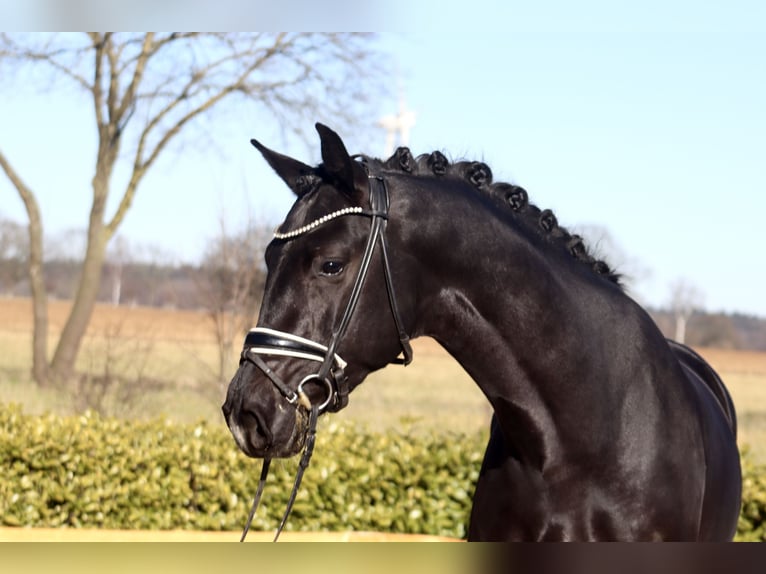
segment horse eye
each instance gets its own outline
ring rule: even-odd
[[[328,260],[323,263],[321,267],[321,275],[331,276],[336,275],[342,272],[344,268],[344,264],[342,262],[334,260]]]

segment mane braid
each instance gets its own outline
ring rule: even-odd
[[[438,151],[414,157],[407,147],[398,147],[388,160],[380,160],[365,156],[360,156],[364,162],[375,165],[379,169],[431,178],[451,177],[468,182],[473,189],[489,198],[502,208],[509,210],[528,229],[546,241],[565,251],[578,262],[589,267],[593,273],[606,279],[622,288],[621,277],[603,260],[593,256],[581,236],[569,233],[567,229],[559,225],[556,217],[550,209],[541,209],[529,202],[527,191],[520,186],[503,182],[493,183],[491,168],[482,162],[459,161],[450,162],[442,152]]]

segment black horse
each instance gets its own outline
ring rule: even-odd
[[[349,155],[339,136],[319,123],[323,163],[314,168],[252,142],[298,198],[266,252],[268,276],[258,324],[247,336],[240,366],[229,387],[223,411],[236,442],[249,457],[292,457],[312,438],[317,415],[344,407],[351,391],[370,373],[390,363],[410,361],[409,337],[432,336],[465,368],[493,406],[491,433],[473,501],[468,538],[472,540],[731,540],[735,532],[741,500],[741,476],[734,407],[722,382],[705,361],[687,347],[665,339],[646,312],[623,291],[619,278],[606,263],[593,257],[581,238],[559,226],[553,212],[536,208],[521,187],[492,181],[491,169],[481,162],[450,162],[440,152],[414,157],[403,147],[386,161]]]

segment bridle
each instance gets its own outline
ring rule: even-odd
[[[293,231],[275,233],[274,240],[289,241],[339,217],[348,216],[365,216],[371,219],[370,230],[357,274],[343,315],[333,330],[329,343],[325,345],[296,335],[258,326],[247,333],[239,365],[249,362],[261,370],[290,404],[306,409],[309,413],[304,449],[290,498],[274,539],[277,541],[291,510],[305,470],[313,453],[318,415],[326,411],[336,412],[348,405],[349,385],[345,370],[347,364],[336,352],[347,330],[357,305],[372,259],[376,245],[380,246],[385,281],[390,307],[402,350],[402,357],[394,358],[393,363],[407,365],[412,361],[413,354],[408,335],[404,328],[395,294],[389,261],[387,240],[385,231],[389,210],[389,198],[385,180],[368,172],[370,210],[358,207],[342,209],[324,216]],[[303,378],[294,391],[262,360],[261,355],[299,358],[321,363],[318,371]],[[240,541],[244,541],[259,503],[272,459],[264,458],[258,488]],[[327,396],[323,401],[312,403],[303,388],[312,383],[324,386]]]

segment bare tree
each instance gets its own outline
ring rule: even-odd
[[[40,383],[71,380],[80,345],[90,319],[99,289],[107,245],[121,224],[144,177],[167,148],[189,126],[225,101],[250,101],[286,125],[308,125],[307,118],[315,119],[320,103],[324,113],[349,120],[358,114],[366,87],[364,77],[379,69],[372,61],[376,56],[365,36],[356,34],[284,33],[150,33],[142,34],[92,33],[85,35],[0,35],[0,64],[43,68],[50,78],[61,78],[81,88],[92,106],[98,134],[85,253],[73,306],[51,360],[47,361],[48,318],[43,259],[43,221],[37,195],[26,183],[0,148],[0,166],[17,191],[27,211],[30,249],[28,271],[33,299],[34,326],[33,343],[33,377]],[[107,200],[113,190],[113,172],[122,157],[130,172],[113,213],[107,213]]]
[[[201,303],[211,320],[218,350],[218,380],[223,382],[235,363],[233,355],[235,344],[239,344],[245,331],[254,324],[254,319],[262,297],[266,272],[261,258],[271,234],[265,229],[249,223],[243,233],[233,234],[228,230],[225,218],[221,217],[219,235],[211,242],[200,269],[200,275],[197,282]]]
[[[677,279],[670,285],[670,309],[674,316],[676,325],[674,339],[680,343],[684,343],[686,339],[686,330],[688,321],[695,311],[699,310],[702,306],[704,302],[704,295],[698,288],[686,279]]]

